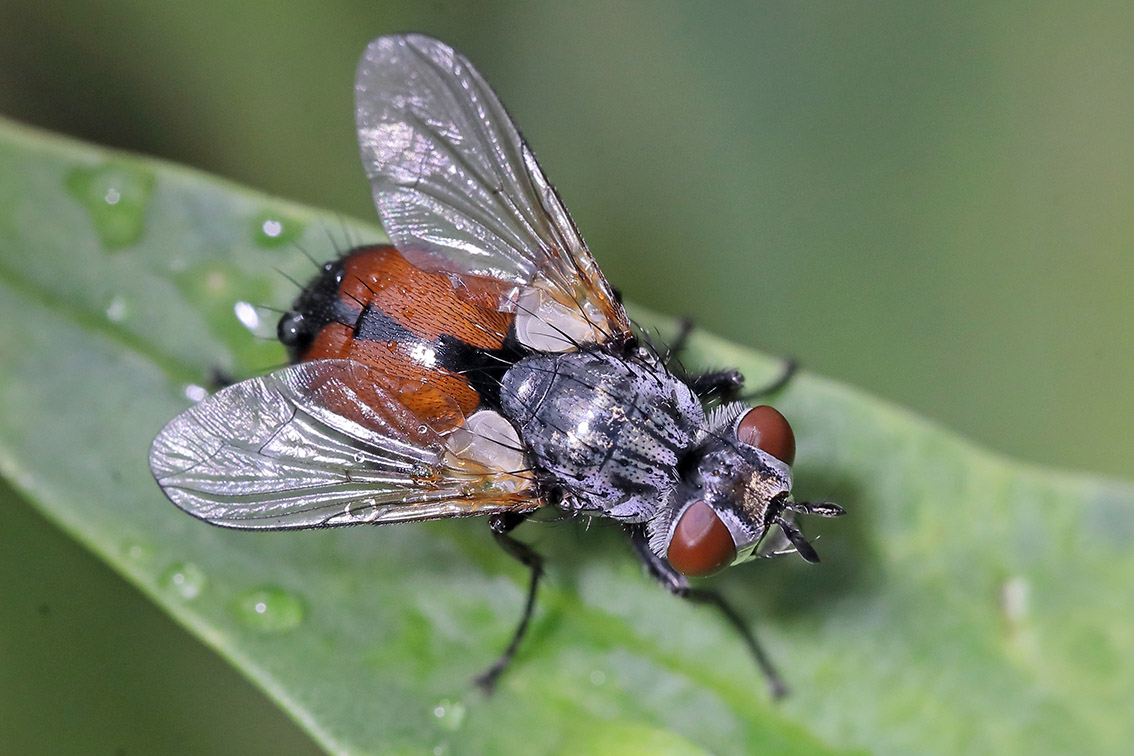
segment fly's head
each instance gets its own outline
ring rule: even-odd
[[[809,562],[819,562],[819,557],[794,523],[793,514],[812,514],[827,517],[843,514],[843,510],[835,504],[796,502],[791,499],[791,467],[795,454],[795,438],[788,421],[769,405],[752,408],[742,404],[731,404],[710,413],[708,433],[698,445],[688,451],[679,464],[680,483],[669,505],[650,524],[650,548],[685,576],[706,576],[730,565],[747,561],[759,554],[770,555],[794,550]],[[772,545],[769,533],[778,532],[779,545]]]

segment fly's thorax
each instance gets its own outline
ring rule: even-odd
[[[504,376],[500,392],[502,413],[516,424],[533,463],[550,484],[562,490],[564,507],[591,512],[633,523],[650,519],[671,496],[678,483],[677,461],[705,433],[707,419],[700,403],[689,387],[651,356],[637,353],[627,357],[599,347],[562,354],[535,354],[518,361]]]

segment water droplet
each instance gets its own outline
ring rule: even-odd
[[[148,544],[137,542],[130,542],[122,545],[122,553],[131,560],[137,562],[141,562],[148,561],[153,555],[153,547]]]
[[[441,728],[451,731],[457,731],[463,724],[466,718],[467,710],[464,704],[460,701],[451,701],[448,699],[442,699],[433,707],[433,714]]]
[[[1030,586],[1023,577],[1017,576],[1011,578],[1003,584],[1001,591],[1001,599],[1003,611],[1010,625],[1018,625],[1025,620],[1029,612],[1030,596]]]
[[[227,277],[223,271],[214,269],[209,271],[205,276],[203,282],[205,290],[214,294],[219,294],[225,291],[227,283]]]
[[[200,568],[191,563],[184,562],[172,565],[162,574],[159,581],[161,586],[167,590],[171,590],[186,600],[191,600],[199,596],[207,581],[205,574]]]
[[[273,248],[293,243],[303,234],[304,224],[278,212],[266,211],[253,218],[253,240],[263,247]]]
[[[144,231],[145,214],[153,191],[154,177],[152,173],[123,163],[111,163],[96,167],[83,166],[72,169],[65,181],[67,191],[87,210],[99,239],[107,251],[116,251],[134,244],[140,239]]]
[[[108,304],[106,310],[106,316],[111,322],[120,323],[124,321],[130,313],[130,309],[125,298],[120,295],[114,295]]]
[[[243,273],[224,260],[214,259],[191,265],[176,273],[174,279],[183,299],[201,316],[210,333],[229,347],[236,362],[224,365],[225,369],[235,374],[249,373],[263,365],[279,361],[279,346],[274,337],[274,323],[269,325],[250,302],[272,302],[273,292],[270,272],[264,275]],[[259,330],[253,331],[251,325],[258,326]]]
[[[253,305],[244,301],[238,301],[234,306],[234,312],[237,318],[245,328],[254,334],[259,335],[259,329],[261,325],[259,314]]]
[[[606,680],[606,674],[601,670],[593,670],[589,676],[590,681],[593,685],[598,686],[605,684]]]
[[[293,629],[302,623],[304,616],[303,606],[299,599],[284,590],[274,587],[263,587],[250,590],[238,596],[232,606],[233,615],[246,626],[262,632],[279,632]]]
[[[196,384],[187,384],[184,389],[184,394],[187,399],[196,403],[204,399],[209,393],[207,389]]]

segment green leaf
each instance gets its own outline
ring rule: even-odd
[[[807,523],[825,562],[815,567],[790,557],[735,569],[713,581],[757,628],[794,690],[786,701],[773,703],[740,641],[718,616],[671,598],[643,576],[613,526],[562,521],[527,525],[518,532],[549,556],[549,575],[529,638],[493,698],[483,698],[469,682],[502,649],[520,613],[525,571],[495,548],[484,525],[471,520],[339,531],[251,534],[210,528],[170,506],[148,475],[147,452],[152,437],[216,371],[243,377],[282,363],[267,311],[260,326],[241,324],[249,305],[286,306],[296,291],[284,275],[305,280],[313,270],[299,250],[328,259],[352,240],[378,240],[381,234],[184,169],[77,144],[0,122],[0,470],[28,502],[78,540],[249,677],[331,753],[908,754],[1121,752],[1134,736],[1134,613],[1128,592],[1134,577],[1134,490],[1129,484],[1026,467],[990,454],[890,405],[811,375],[799,375],[776,401],[795,426],[800,445],[795,473],[799,498],[837,500],[850,514],[838,520]],[[777,374],[778,362],[699,334],[690,359],[700,365],[740,367],[755,385]],[[641,312],[645,324],[665,330],[670,322]]]

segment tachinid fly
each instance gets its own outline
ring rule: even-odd
[[[436,39],[398,34],[373,41],[361,60],[356,79],[356,116],[361,153],[381,221],[393,244],[357,248],[322,269],[279,323],[278,332],[295,365],[221,389],[171,421],[153,442],[149,464],[162,490],[180,509],[217,526],[246,529],[314,528],[486,515],[497,542],[531,570],[527,606],[509,648],[477,681],[490,690],[520,644],[530,616],[543,566],[539,555],[509,532],[541,506],[619,521],[650,573],[674,594],[717,606],[745,638],[777,694],[783,685],[738,615],[717,594],[691,587],[686,576],[701,576],[761,555],[795,551],[811,562],[818,558],[793,521],[794,514],[839,515],[834,504],[794,502],[790,495],[795,444],[790,426],[777,410],[738,402],[743,379],[733,370],[689,376],[637,334],[562,203],[494,92],[464,57]]]

